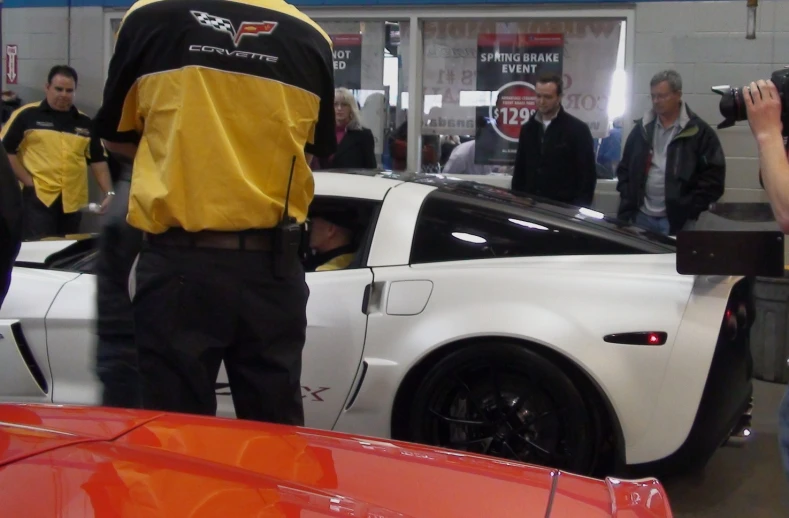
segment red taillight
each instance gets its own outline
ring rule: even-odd
[[[659,344],[661,340],[659,336],[658,335],[654,333],[650,333],[648,337],[648,343],[651,344]]]
[[[733,313],[731,309],[727,309],[725,312],[724,321],[724,326],[727,332],[729,340],[735,340],[738,334],[740,325],[739,324],[738,319]]]

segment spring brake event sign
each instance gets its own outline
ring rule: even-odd
[[[538,77],[545,73],[554,73],[562,77],[564,39],[562,34],[480,34],[478,38],[477,91],[492,93],[490,105],[476,107],[477,133],[478,140],[475,163],[487,165],[508,165],[514,163],[521,128],[534,114],[537,108],[535,87]]]
[[[527,60],[503,62],[482,61],[478,52],[493,53],[497,51],[489,40],[491,36],[480,39],[480,35],[499,35],[506,40],[516,35],[563,35],[563,44],[561,65],[565,90],[563,105],[566,111],[586,122],[596,139],[608,135],[609,103],[622,101],[610,99],[615,71],[621,54],[622,20],[605,18],[585,19],[560,18],[554,19],[470,20],[445,20],[425,21],[423,27],[423,96],[427,113],[423,120],[422,131],[423,135],[476,135],[477,109],[491,95],[477,91],[478,74],[493,74],[487,81],[497,78],[498,85],[491,89],[494,93],[503,85],[501,75],[528,74],[533,65],[546,66],[550,64]],[[401,27],[401,52],[406,56],[411,37],[408,24]],[[505,54],[514,52],[501,47],[497,52]],[[544,53],[536,47],[534,52]]]
[[[333,44],[333,55],[335,82],[337,87],[343,87],[353,90],[357,90],[361,89],[361,62],[362,38],[361,34],[340,34],[331,36]]]

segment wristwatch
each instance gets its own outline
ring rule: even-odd
[[[111,196],[115,196],[115,192],[113,191],[109,191],[104,195],[107,197]]]

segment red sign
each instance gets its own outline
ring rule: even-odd
[[[491,118],[496,121],[495,130],[504,138],[513,142],[518,142],[521,128],[536,111],[536,93],[532,85],[526,82],[516,81],[502,86],[498,92],[496,105],[491,107]]]
[[[18,74],[18,45],[6,45],[5,60],[5,66],[6,84],[17,84]]]

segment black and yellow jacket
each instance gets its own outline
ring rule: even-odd
[[[23,166],[32,176],[37,197],[48,207],[62,195],[63,211],[67,213],[76,212],[88,203],[88,189],[87,168],[90,163],[106,161],[104,150],[100,140],[91,136],[91,118],[74,107],[65,112],[54,110],[44,101],[23,105],[13,113],[0,134],[6,153],[17,156]]]
[[[314,181],[304,152],[325,158],[336,151],[332,41],[319,25],[289,4],[280,0],[262,0],[169,2],[160,0],[139,0],[126,12],[119,29],[101,107],[94,120],[98,136],[110,142],[124,142],[130,133],[140,137],[134,163],[134,173],[129,202],[128,222],[134,227],[155,235],[174,227],[192,231],[210,230],[233,231],[274,227],[281,219],[289,184],[289,214],[302,223],[314,195]]]

